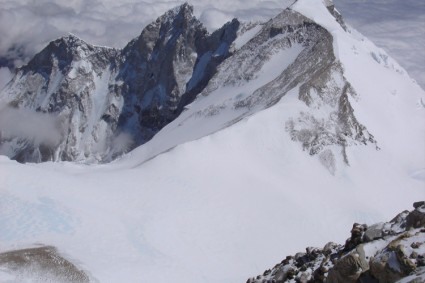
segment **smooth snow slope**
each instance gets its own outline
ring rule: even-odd
[[[352,166],[333,177],[319,162],[302,152],[297,144],[293,143],[283,130],[277,131],[285,120],[280,113],[290,105],[289,101],[271,108],[218,133],[178,147],[134,169],[113,170],[108,165],[95,171],[69,164],[23,165],[7,160],[2,160],[1,247],[6,250],[36,243],[53,244],[102,282],[168,282],[172,277],[175,282],[243,282],[247,276],[255,275],[281,259],[282,255],[302,250],[305,245],[322,246],[328,241],[345,241],[347,228],[354,222],[372,223],[389,217],[396,212],[409,207],[411,202],[423,198],[423,182],[410,178],[372,150],[361,149],[353,152]]]
[[[350,165],[339,164],[333,177],[318,159],[302,151],[301,145],[292,141],[285,129],[286,120],[307,109],[298,99],[298,92],[295,88],[273,107],[254,113],[235,113],[224,106],[222,116],[190,116],[215,104],[226,106],[226,100],[240,94],[229,88],[214,100],[212,95],[197,99],[182,116],[166,127],[149,142],[113,164],[90,166],[66,163],[22,164],[0,157],[0,250],[7,250],[31,246],[38,243],[56,246],[65,255],[101,282],[218,282],[222,283],[245,282],[247,278],[260,273],[286,255],[302,250],[306,246],[323,246],[327,241],[343,242],[348,236],[346,232],[353,222],[370,223],[386,220],[425,196],[425,97],[424,92],[385,54],[355,32],[345,33],[318,1],[301,0],[294,8],[318,22],[332,32],[337,56],[342,62],[347,79],[351,82],[358,95],[352,102],[359,120],[373,133],[381,150],[377,151],[373,146],[358,146],[347,149]],[[279,71],[277,66],[266,64],[261,71],[273,76]],[[255,90],[256,81],[244,85],[246,94]],[[238,117],[246,117],[228,128],[226,123]]]

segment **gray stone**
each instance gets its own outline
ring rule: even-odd
[[[425,227],[425,212],[424,212],[417,209],[411,212],[410,212],[406,218],[406,221],[407,229]]]
[[[370,259],[370,273],[381,282],[393,283],[413,273],[417,268],[416,264],[417,260],[410,258],[410,248],[403,243],[407,239],[413,235],[408,232],[404,232],[395,239],[390,242],[386,248],[378,252],[375,256]]]
[[[6,272],[15,277],[18,281],[33,282],[51,282],[76,283],[83,283],[90,282],[90,278],[84,271],[78,268],[72,263],[59,254],[56,248],[48,246],[18,250],[0,253],[0,267],[4,273]]]
[[[369,265],[366,260],[363,245],[360,245],[353,251],[338,260],[333,268],[329,270],[328,276],[326,282],[329,283],[355,283],[363,272],[367,271],[369,269]]]
[[[382,238],[385,235],[384,230],[384,223],[378,223],[368,227],[368,228],[364,233],[363,238],[365,242],[368,242],[373,241],[373,240]]]
[[[336,250],[341,246],[333,242],[330,242],[326,244],[323,249],[323,253],[326,255],[328,255],[336,251]]]
[[[413,206],[415,209],[420,208],[420,207],[425,205],[425,201],[418,201],[420,202],[415,202],[413,205]]]
[[[405,211],[390,222],[374,224],[369,227],[355,223],[351,228],[351,237],[348,241],[354,246],[348,251],[341,246],[331,242],[326,244],[322,251],[311,247],[306,249],[307,253],[297,253],[293,261],[291,256],[274,267],[271,274],[275,274],[280,276],[276,282],[288,283],[292,282],[329,283],[394,283],[401,279],[405,282],[422,282],[425,274],[425,258],[420,252],[421,246],[425,243],[425,239],[422,234],[425,233],[425,229],[407,230],[407,226],[402,224],[410,213]],[[371,240],[366,243],[355,244],[352,238],[357,239],[365,234],[369,230],[367,238]],[[294,280],[289,280],[284,270],[294,270]],[[252,283],[267,282],[268,278],[260,277]],[[390,236],[378,237],[383,229],[382,234],[386,234],[385,228],[389,228]]]

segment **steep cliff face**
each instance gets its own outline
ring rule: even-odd
[[[229,48],[235,38],[239,23],[236,19],[210,35],[199,21],[193,15],[193,7],[185,4],[166,13],[144,29],[140,36],[132,41],[122,50],[93,46],[72,35],[53,41],[20,70],[2,93],[2,120],[10,120],[15,117],[24,116],[23,112],[37,112],[35,119],[48,120],[51,125],[46,131],[52,138],[40,138],[27,130],[17,131],[10,125],[2,127],[0,152],[22,162],[39,162],[51,160],[83,161],[88,162],[106,162],[147,141],[163,127],[177,116],[186,104],[190,103],[207,84],[221,62],[230,55]]]
[[[239,22],[235,20],[212,34],[208,34],[201,22],[193,16],[193,8],[187,4],[183,4],[182,6],[166,13],[144,29],[140,36],[129,43],[122,52],[123,62],[117,80],[122,81],[121,88],[125,102],[120,121],[120,126],[125,130],[130,129],[137,144],[141,144],[147,141],[163,127],[179,115],[186,104],[190,103],[201,90],[205,87],[209,80],[215,73],[216,66],[229,56],[229,47],[236,37]]]
[[[1,149],[6,151],[10,156],[22,162],[37,162],[51,160],[76,160],[84,158],[100,159],[108,146],[110,138],[114,134],[117,123],[112,119],[105,121],[104,117],[122,104],[122,99],[109,88],[109,83],[114,77],[117,67],[119,55],[118,50],[90,45],[72,35],[65,37],[52,42],[41,52],[34,57],[27,65],[20,69],[3,93],[1,99],[7,106],[2,110],[4,119],[17,116],[21,113],[36,112],[41,114],[29,116],[27,123],[34,127],[45,128],[43,124],[32,124],[32,120],[42,116],[46,120],[54,121],[55,127],[49,127],[47,135],[52,135],[48,143],[44,138],[36,140],[32,134],[26,135],[26,129],[21,135],[13,136],[13,123],[2,134]],[[41,113],[51,113],[45,116]]]
[[[194,139],[202,137],[230,126],[245,118],[275,105],[285,97],[290,100],[295,96],[294,106],[283,126],[294,142],[300,143],[308,154],[317,156],[330,173],[334,174],[338,164],[349,164],[349,159],[346,154],[346,148],[350,146],[370,144],[377,149],[377,142],[365,126],[359,122],[354,113],[350,100],[357,100],[357,93],[345,77],[342,65],[335,55],[332,34],[326,29],[300,13],[288,8],[267,23],[241,27],[244,33],[240,35],[232,46],[233,54],[219,65],[216,73],[191,105],[165,129],[179,137],[191,132],[190,136]],[[156,155],[177,145],[182,141],[177,140],[158,143]],[[159,133],[158,139],[166,139],[167,131]],[[191,127],[197,127],[197,131],[191,131]]]

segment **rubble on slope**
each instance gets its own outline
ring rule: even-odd
[[[298,253],[293,256],[288,256],[279,264],[254,278],[248,279],[247,283],[323,283],[414,283],[425,282],[425,201],[413,203],[415,210],[402,212],[389,222],[370,225],[354,223],[351,232],[351,237],[342,245],[330,242],[321,249],[319,248],[308,247],[304,253]]]

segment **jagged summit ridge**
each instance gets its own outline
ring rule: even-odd
[[[22,162],[37,162],[51,160],[95,162],[108,162],[128,151],[150,140],[167,125],[172,128],[191,130],[190,122],[207,117],[209,126],[196,132],[195,139],[227,127],[251,115],[273,106],[290,93],[295,92],[303,109],[288,118],[284,126],[291,139],[311,155],[316,155],[331,174],[335,173],[336,163],[350,164],[345,148],[358,145],[372,145],[377,149],[379,141],[356,116],[351,103],[358,98],[356,90],[346,78],[343,64],[335,53],[333,35],[328,29],[294,9],[300,1],[296,2],[266,23],[253,24],[248,28],[235,19],[211,34],[193,14],[193,7],[186,3],[169,11],[150,24],[122,50],[93,46],[71,35],[52,42],[26,66],[22,68],[2,93],[0,100],[15,112],[24,109],[55,116],[61,137],[53,146],[36,143],[27,136],[23,137],[5,132],[1,135],[0,152]],[[323,8],[331,22],[339,22],[333,28],[346,32],[346,28],[331,2],[325,0]],[[152,155],[158,154],[178,145],[177,141],[161,145]]]
[[[224,128],[252,114],[275,105],[293,89],[297,89],[299,101],[305,103],[307,108],[287,121],[286,128],[292,139],[302,144],[303,148],[311,155],[318,155],[320,159],[333,175],[338,158],[344,163],[350,164],[345,152],[346,147],[361,144],[376,144],[374,137],[368,131],[356,118],[348,97],[355,99],[356,93],[344,76],[344,70],[334,53],[333,46],[333,37],[326,29],[299,13],[291,9],[287,9],[263,25],[260,31],[234,54],[220,65],[218,71],[201,94],[205,96],[218,97],[223,88],[233,88],[238,95],[223,101],[211,98],[211,103],[205,108],[197,111],[193,115],[201,115],[218,116],[229,108],[234,109],[232,119],[216,129]],[[273,66],[273,70],[269,70],[270,61],[281,60],[281,65]],[[263,73],[268,73],[267,77],[263,78]],[[327,116],[322,115],[325,109]],[[249,92],[244,91],[249,88]]]
[[[1,144],[2,152],[22,162],[37,162],[51,160],[64,160],[109,161],[131,148],[143,144],[164,126],[174,119],[207,83],[214,73],[216,66],[229,56],[229,48],[236,35],[239,21],[234,21],[210,35],[200,21],[193,16],[193,7],[186,3],[162,15],[142,31],[141,35],[133,40],[122,50],[90,45],[72,34],[53,41],[20,70],[2,96],[3,102],[16,109],[24,108],[51,114],[57,118],[62,138],[54,147],[35,143],[27,138],[17,137],[4,132]],[[123,136],[127,137],[124,148],[120,144],[116,150],[115,139]],[[207,59],[208,55],[214,53],[220,47],[220,53]],[[185,86],[190,82],[190,87]]]
[[[138,130],[135,136],[137,144],[144,143],[163,127],[179,115],[185,105],[193,100],[196,95],[206,86],[209,80],[215,74],[215,66],[219,64],[230,55],[228,48],[236,37],[236,31],[238,27],[238,22],[234,21],[210,35],[200,21],[193,16],[193,7],[186,4],[166,13],[144,29],[139,37],[132,41],[123,51],[123,64],[117,78],[123,81],[126,88],[126,101],[132,101],[135,97],[143,101],[136,109],[125,106],[119,122],[125,129],[133,127],[136,122]],[[213,57],[209,55],[216,51],[220,47],[222,48],[221,53]],[[139,113],[139,117],[135,118],[135,110]],[[234,34],[229,36],[223,34]]]

